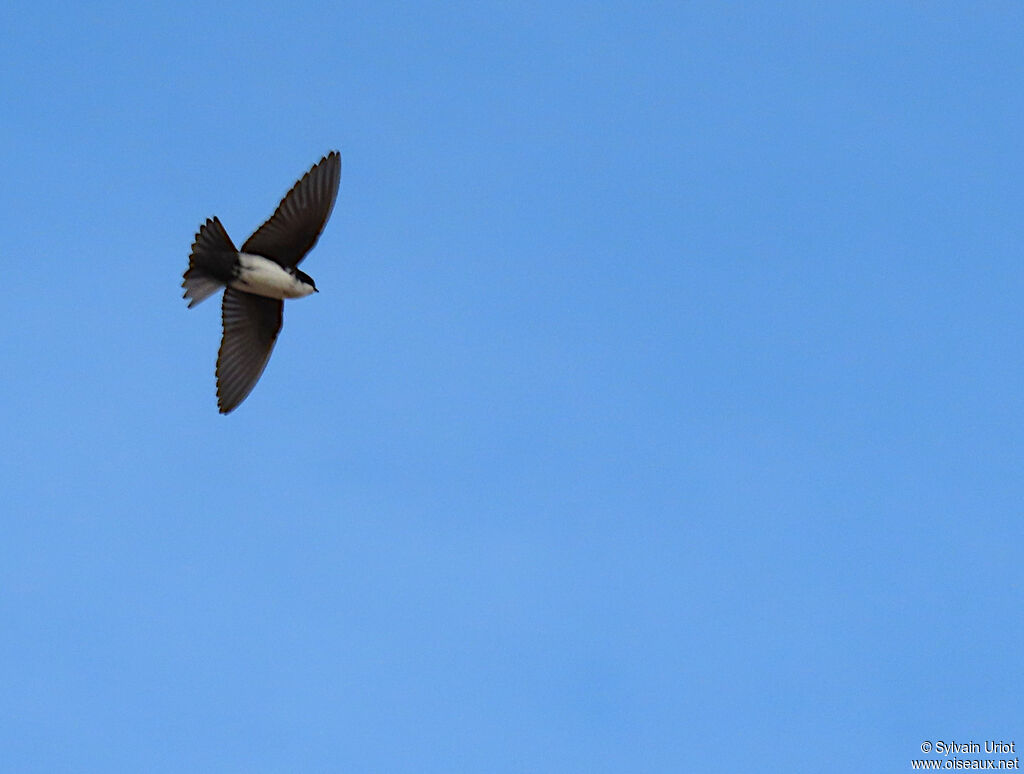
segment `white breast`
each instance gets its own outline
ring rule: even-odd
[[[313,288],[285,270],[278,264],[264,257],[240,252],[238,260],[240,268],[239,276],[230,283],[232,287],[247,292],[276,299],[297,298],[309,295],[313,292]]]

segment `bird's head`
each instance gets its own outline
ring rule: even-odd
[[[305,285],[308,285],[312,290],[312,292],[319,292],[314,281],[311,277],[300,270],[296,268],[293,271],[296,278]]]

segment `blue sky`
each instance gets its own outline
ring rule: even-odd
[[[0,10],[4,331],[0,344],[0,771],[450,772],[893,771],[908,769],[923,740],[1016,739],[1020,731],[1024,389],[1022,318],[1024,9],[1017,3],[231,3],[15,3]],[[179,285],[196,227],[215,214],[240,244],[308,167],[333,147],[344,157],[340,198],[320,243],[303,265],[322,292],[286,305],[284,328],[262,382],[232,416],[217,415],[213,372],[220,331],[216,300],[187,311]]]

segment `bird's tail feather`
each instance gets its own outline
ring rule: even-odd
[[[201,226],[192,246],[189,262],[189,267],[184,274],[182,286],[185,290],[183,297],[189,299],[189,309],[218,291],[232,279],[232,271],[238,252],[218,218],[214,217]]]

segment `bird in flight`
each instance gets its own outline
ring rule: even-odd
[[[313,279],[297,268],[298,264],[315,245],[334,206],[340,182],[341,161],[338,151],[331,151],[311,168],[286,194],[271,217],[248,238],[240,250],[236,249],[218,218],[207,219],[196,234],[182,284],[189,309],[225,287],[222,305],[223,334],[216,366],[218,407],[221,414],[230,413],[247,397],[259,379],[268,361],[282,324],[283,299],[305,297],[317,291]]]

